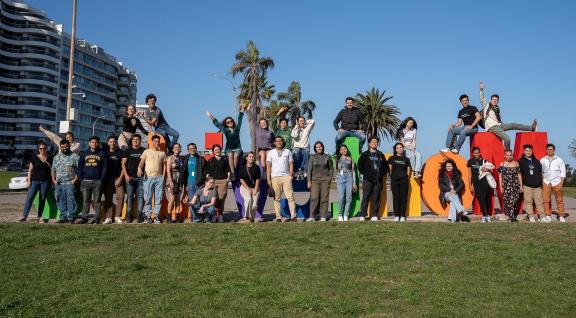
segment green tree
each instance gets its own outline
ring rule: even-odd
[[[373,87],[370,91],[366,91],[365,94],[357,93],[354,99],[355,105],[361,110],[364,115],[367,126],[365,130],[368,137],[375,136],[389,140],[393,137],[400,122],[398,115],[400,115],[399,107],[392,105],[386,103],[393,98],[393,96],[385,97],[386,90],[381,92],[377,89]]]
[[[573,139],[568,147],[569,149],[570,155],[575,158],[576,158],[576,139]]]
[[[230,74],[234,77],[242,73],[243,78],[238,99],[244,109],[250,123],[250,130],[252,150],[256,152],[256,139],[254,126],[257,125],[258,115],[262,116],[265,112],[263,102],[271,99],[275,92],[274,85],[269,84],[266,78],[267,72],[274,67],[274,61],[269,57],[261,57],[258,49],[253,41],[248,41],[246,49],[238,51],[235,56],[236,63],[231,67]]]
[[[301,101],[301,88],[300,84],[296,81],[292,81],[288,88],[287,92],[280,92],[277,97],[279,106],[282,107],[287,108],[286,113],[287,118],[291,121],[292,125],[295,124],[298,117],[302,116],[308,119],[313,118],[313,112],[316,108],[316,104],[310,100]]]

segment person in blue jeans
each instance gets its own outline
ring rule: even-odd
[[[212,223],[215,216],[216,208],[216,203],[218,196],[217,190],[215,186],[215,180],[211,177],[207,176],[205,180],[205,185],[197,190],[189,203],[193,214],[193,223],[200,223],[203,217],[206,223]]]
[[[448,152],[450,151],[457,154],[459,153],[465,141],[466,137],[474,135],[478,130],[478,124],[481,120],[481,116],[479,110],[475,106],[469,105],[469,97],[464,94],[459,97],[462,108],[458,113],[458,121],[449,127],[446,140],[446,148],[440,150],[443,152]],[[453,144],[453,140],[454,136],[458,136],[455,146]]]
[[[166,161],[167,157],[165,152],[161,151],[159,147],[160,137],[156,135],[152,137],[152,144],[149,149],[145,150],[142,154],[140,160],[137,173],[138,177],[144,177],[143,185],[144,187],[144,203],[145,201],[144,211],[146,215],[148,224],[152,224],[152,212],[154,212],[154,224],[160,224],[160,211],[164,187],[164,179],[166,175]],[[154,200],[154,210],[152,210],[152,200]]]
[[[132,223],[132,214],[134,198],[136,195],[137,203],[137,222],[143,222],[143,214],[142,216],[144,202],[143,189],[143,178],[137,175],[138,166],[142,155],[145,149],[141,147],[141,136],[138,134],[134,134],[131,139],[131,147],[125,150],[122,159],[122,169],[126,183],[126,215],[123,221],[126,223]]]
[[[338,221],[348,221],[350,207],[352,200],[352,192],[356,192],[356,183],[355,164],[346,145],[341,145],[338,150],[338,153],[336,159],[336,174],[337,172],[336,180],[338,195],[339,210],[338,211]]]
[[[57,203],[58,208],[60,211],[60,220],[56,223],[71,223],[74,221],[76,209],[77,208],[75,198],[75,184],[77,180],[76,172],[78,166],[79,156],[71,151],[70,141],[64,139],[59,142],[60,151],[54,158],[52,166],[52,181],[55,186]]]
[[[146,103],[149,107],[145,114],[144,120],[146,121],[151,128],[151,131],[162,135],[165,139],[167,152],[171,152],[172,147],[171,146],[177,142],[179,138],[179,133],[174,129],[169,126],[160,108],[156,106],[157,97],[153,94],[148,94],[145,99]],[[172,136],[172,139],[168,138]]]
[[[466,222],[470,222],[470,219],[465,214],[465,210],[462,204],[461,195],[465,189],[465,185],[462,179],[462,175],[455,163],[452,159],[447,159],[440,167],[438,183],[440,190],[440,200],[442,204],[449,204],[450,208],[448,216],[448,221],[453,222],[459,221]]]
[[[27,218],[34,200],[35,196],[39,193],[38,215],[36,221],[36,222],[40,222],[44,209],[45,203],[52,179],[51,176],[51,169],[52,159],[48,156],[47,145],[42,141],[38,141],[37,147],[39,154],[31,158],[30,161],[27,180],[28,188],[27,196],[23,211],[23,217],[18,221],[25,222]],[[43,222],[47,223],[48,219],[44,219]]]
[[[346,105],[337,115],[333,123],[334,128],[338,131],[335,140],[337,148],[343,142],[345,138],[350,136],[358,138],[359,142],[359,150],[361,154],[366,138],[365,130],[366,124],[364,116],[359,108],[354,106],[354,99],[351,97],[346,97]]]

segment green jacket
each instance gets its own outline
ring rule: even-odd
[[[279,136],[283,138],[285,142],[285,148],[291,150],[293,146],[291,132],[292,128],[288,126],[287,128],[283,129],[278,128],[278,123],[279,117],[276,115],[271,117],[271,125],[272,131],[274,131],[275,136]]]

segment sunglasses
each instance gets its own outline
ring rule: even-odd
[[[42,147],[37,149],[41,150],[47,150],[47,148],[45,147]]]

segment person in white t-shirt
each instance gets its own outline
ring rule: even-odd
[[[292,183],[294,167],[292,153],[288,150],[284,148],[284,141],[282,137],[275,137],[274,142],[275,148],[268,152],[266,158],[267,168],[266,170],[268,183],[274,191],[274,208],[276,216],[276,221],[281,222],[287,221],[287,219],[281,216],[280,207],[280,200],[283,192],[288,202],[292,222],[293,221],[297,221],[296,214],[296,208],[294,199]]]
[[[555,144],[547,144],[546,147],[547,156],[543,157],[540,161],[542,166],[543,176],[542,193],[546,217],[543,221],[546,222],[551,222],[551,197],[554,193],[558,212],[558,220],[561,222],[566,222],[564,214],[565,216],[563,197],[563,183],[566,176],[566,166],[563,160],[559,157],[555,155]]]

